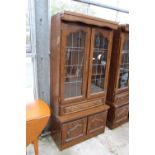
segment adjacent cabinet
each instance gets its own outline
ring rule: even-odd
[[[113,44],[111,60],[109,78],[108,91],[107,95],[107,99],[106,103],[110,106],[109,112],[108,110],[107,126],[111,128],[114,128],[118,126],[127,121],[128,121],[129,113],[129,89],[128,85],[129,81],[129,25],[120,25],[118,29],[114,31]]]
[[[53,113],[51,120],[52,129],[51,130],[52,136],[59,148],[63,149],[104,132],[109,106],[105,104],[108,86],[108,80],[113,38],[113,30],[118,29],[118,24],[114,22],[80,14],[65,11],[52,17],[51,30],[51,40],[50,57],[51,61],[50,68],[51,72],[50,76],[51,102],[51,106]],[[122,64],[119,73],[121,78],[118,81],[120,89],[121,88],[128,84],[121,81],[129,75],[124,73],[127,68]],[[123,43],[124,52],[126,52],[127,45]],[[126,33],[123,38],[127,37]]]

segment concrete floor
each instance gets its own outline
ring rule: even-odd
[[[105,132],[105,133],[99,135],[93,138],[87,140],[79,144],[73,146],[69,148],[62,151],[59,151],[59,150],[51,137],[52,136],[40,137],[39,140],[39,155],[128,155],[129,153],[129,123],[125,123],[125,124],[115,129],[111,130],[106,127]],[[28,147],[27,145],[27,155],[34,155],[34,152],[33,145],[29,145]]]

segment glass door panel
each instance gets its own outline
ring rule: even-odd
[[[64,59],[62,61],[63,68],[62,71],[62,87],[63,97],[65,101],[71,100],[77,100],[85,97],[86,89],[86,81],[87,75],[86,77],[87,71],[86,70],[87,62],[86,60],[88,59],[87,56],[89,48],[88,40],[90,39],[90,29],[85,27],[68,25],[63,31],[63,36],[64,40],[62,40],[63,44],[63,50],[61,51]]]
[[[92,29],[91,45],[90,62],[90,70],[88,82],[88,96],[100,94],[101,96],[105,92],[107,85],[107,78],[109,67],[109,62],[108,58],[110,55],[108,54],[111,54],[111,49],[110,43],[111,45],[112,32],[108,30],[98,29]]]
[[[107,53],[108,47],[108,39],[101,34],[97,33],[96,35],[95,33],[94,46],[93,53],[92,64],[92,68],[91,85],[91,93],[97,93],[103,91],[104,91],[105,72],[106,70]]]
[[[64,88],[65,92],[64,93],[64,98],[68,98],[72,97],[81,96],[82,94],[82,86],[83,76],[85,53],[85,46],[86,36],[86,32],[81,31],[74,33],[70,33],[67,37],[67,42],[65,58],[65,71]]]
[[[120,68],[119,79],[118,88],[121,89],[119,88],[124,88],[128,86],[129,70],[129,40],[128,36],[126,37],[125,38],[123,43],[123,47],[121,53],[121,59]]]

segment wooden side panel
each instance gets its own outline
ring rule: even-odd
[[[58,114],[59,97],[59,93],[60,81],[59,82],[60,76],[60,44],[61,40],[60,37],[61,29],[61,25],[60,16],[58,15],[53,17],[51,23],[51,30],[50,47],[50,98],[51,106],[55,114]]]
[[[114,101],[115,90],[116,86],[117,78],[118,70],[119,58],[119,54],[120,42],[121,44],[120,39],[120,33],[117,29],[117,31],[114,31],[113,44],[111,57],[110,68],[109,76],[108,85],[107,97],[106,99],[107,103],[110,103]]]
[[[107,111],[93,115],[89,116],[88,119],[88,124],[87,133],[88,135],[91,134],[89,135],[97,133],[104,132],[105,126],[106,125]]]
[[[56,116],[52,115],[51,120],[51,135],[58,147],[61,148],[61,126],[62,126],[59,120]]]
[[[86,130],[87,118],[83,118],[81,119],[67,123],[63,124],[62,129],[62,144],[70,142],[80,138],[86,135]]]

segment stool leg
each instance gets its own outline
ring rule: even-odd
[[[34,147],[35,155],[38,155],[38,140],[37,138],[34,142]]]

